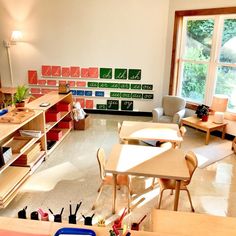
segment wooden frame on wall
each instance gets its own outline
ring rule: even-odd
[[[198,16],[209,15],[230,14],[236,14],[236,7],[230,7],[226,8],[217,8],[205,9],[189,10],[177,11],[175,12],[173,37],[172,50],[171,64],[170,75],[169,94],[172,95],[176,95],[177,90],[178,78],[178,68],[180,49],[179,45],[181,44],[181,39],[182,29],[183,17],[190,16]],[[196,110],[197,104],[191,103],[187,103],[186,107],[190,109]]]

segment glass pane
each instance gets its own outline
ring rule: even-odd
[[[214,21],[213,19],[209,19],[207,20],[188,20],[187,23],[187,27],[186,31],[187,31],[184,54],[184,59],[189,59],[199,61],[209,61],[210,57],[212,42],[212,38],[214,26]]]
[[[236,63],[236,19],[228,19],[224,21],[224,27],[222,35],[222,40],[220,54],[220,62],[229,63]]]
[[[183,69],[182,86],[181,96],[185,98],[186,100],[195,102],[199,103],[203,103],[204,99],[206,80],[207,73],[208,67],[208,65],[204,64],[184,63]]]
[[[236,68],[232,67],[230,67],[222,66],[218,68],[217,78],[216,85],[215,94],[220,94],[227,95],[229,98],[228,109],[229,109],[234,112],[236,112]]]

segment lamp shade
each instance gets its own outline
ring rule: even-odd
[[[228,97],[226,95],[222,95],[218,94],[220,95],[214,95],[213,97],[213,101],[211,107],[212,110],[214,111],[221,112],[225,112],[227,110],[228,102]]]
[[[22,37],[22,32],[20,31],[12,31],[11,40],[13,42],[18,42],[22,40],[23,36]]]

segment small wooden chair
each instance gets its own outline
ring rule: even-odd
[[[192,203],[190,194],[188,189],[187,186],[188,185],[190,184],[192,176],[198,165],[197,157],[196,156],[193,152],[190,151],[186,154],[185,159],[189,170],[190,178],[190,179],[186,181],[181,181],[180,188],[180,190],[182,190],[186,191],[188,196],[191,207],[192,212],[194,212],[195,211],[193,206]],[[161,203],[162,198],[164,190],[169,189],[173,191],[174,189],[175,191],[175,180],[169,179],[164,179],[160,178],[158,180],[160,188],[160,195],[159,200],[158,209],[160,209]]]
[[[102,192],[104,186],[107,185],[113,186],[114,183],[112,175],[107,175],[105,172],[105,153],[103,148],[99,148],[97,152],[97,158],[99,166],[100,174],[101,181],[102,181],[100,186],[98,190],[98,195],[92,207],[92,209],[93,211],[96,207],[97,202]],[[129,176],[127,175],[123,175],[119,174],[118,176],[117,174],[117,185],[120,186],[126,186],[128,189],[128,209],[130,209],[130,202],[131,196],[130,183]]]
[[[235,137],[232,142],[232,149],[234,152],[235,154],[236,152],[236,137]]]

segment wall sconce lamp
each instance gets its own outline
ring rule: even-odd
[[[12,33],[10,41],[4,40],[3,39],[3,44],[7,51],[7,54],[9,66],[10,75],[11,83],[12,88],[14,83],[13,77],[12,66],[10,52],[10,46],[12,45],[16,45],[16,43],[22,41],[23,35],[22,37],[22,32],[20,31],[12,31]]]
[[[227,109],[229,97],[225,95],[218,94],[213,96],[213,101],[211,107],[211,108],[214,112],[214,122],[217,123],[223,123],[224,117],[224,113]]]

